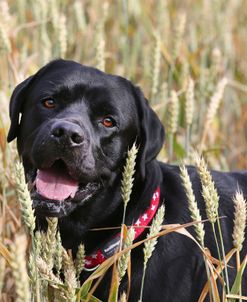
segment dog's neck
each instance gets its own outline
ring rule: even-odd
[[[105,242],[96,250],[91,254],[86,256],[85,261],[85,270],[90,271],[94,270],[102,263],[107,259],[114,255],[119,249],[121,244],[121,231],[119,230],[117,234],[116,234],[110,238]],[[160,187],[157,187],[150,201],[148,208],[143,211],[136,221],[132,222],[131,225],[134,230],[134,240],[136,240],[146,231],[146,227],[150,224],[156,213],[158,209],[160,201]]]

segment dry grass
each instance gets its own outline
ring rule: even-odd
[[[14,163],[16,156],[15,144],[6,145],[6,137],[9,125],[8,112],[9,99],[15,85],[53,58],[61,57],[76,60],[84,64],[93,65],[112,73],[128,77],[143,88],[152,105],[168,129],[172,129],[172,139],[168,140],[160,155],[162,160],[178,163],[181,159],[190,164],[192,151],[197,148],[203,153],[212,168],[224,170],[247,168],[247,105],[246,101],[247,89],[246,83],[247,55],[246,29],[247,23],[247,2],[243,0],[188,0],[184,1],[162,0],[141,1],[113,0],[106,1],[96,0],[90,1],[54,0],[38,1],[24,0],[0,0],[0,176],[0,253],[5,256],[0,258],[0,288],[2,301],[16,301],[16,294],[14,290],[14,275],[10,268],[8,251],[19,242],[17,238],[23,233],[19,206],[16,201],[16,180],[14,170]],[[175,119],[167,118],[170,110],[169,101],[175,94],[178,98],[177,112],[173,112]],[[191,79],[193,79],[193,102],[187,100],[191,89]],[[193,112],[193,116],[188,121],[188,112]]]

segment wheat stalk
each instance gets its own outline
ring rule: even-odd
[[[62,267],[62,245],[60,232],[58,231],[56,235],[56,246],[54,254],[54,267],[56,268],[58,276]]]
[[[45,232],[41,231],[38,236],[37,240],[39,240],[39,244],[37,245],[40,247],[36,247],[38,250],[38,255],[40,255],[44,257],[44,256],[46,253],[47,235]]]
[[[188,202],[188,204],[192,220],[195,221],[200,221],[202,220],[196,201],[194,193],[192,188],[192,184],[186,167],[183,164],[180,168],[181,177],[183,186],[185,190]],[[202,247],[204,247],[204,239],[205,233],[204,228],[202,223],[198,223],[194,225],[194,226],[198,241],[199,241]]]
[[[176,91],[172,90],[171,93],[170,99],[168,105],[168,117],[167,128],[167,132],[170,134],[175,134],[177,131],[178,126],[179,110],[179,100]]]
[[[49,0],[49,6],[48,4],[49,13],[49,17],[50,15],[52,25],[56,33],[59,29],[59,13],[57,0]]]
[[[121,282],[121,280],[124,276],[126,272],[130,258],[131,249],[129,251],[123,254],[119,259],[118,264],[119,279]],[[130,247],[132,245],[135,235],[135,231],[133,227],[132,227],[128,230],[127,234],[126,239],[123,246],[123,249]]]
[[[45,245],[43,258],[46,262],[48,266],[52,269],[54,264],[54,257],[56,246],[56,239],[57,227],[58,219],[56,218],[47,218],[48,226],[47,232],[46,235],[46,241]]]
[[[59,46],[59,56],[63,58],[65,57],[67,50],[67,35],[68,35],[67,31],[66,22],[66,16],[63,14],[62,13],[59,17],[57,29],[58,38]]]
[[[122,249],[123,231],[123,225],[124,227],[126,213],[127,205],[130,200],[130,196],[131,194],[134,181],[135,165],[135,163],[137,155],[138,150],[135,141],[132,147],[127,153],[127,157],[126,162],[122,176],[121,185],[121,195],[123,200],[124,208],[123,212],[122,223],[120,241],[120,247],[119,245],[120,250]]]
[[[174,39],[173,54],[173,58],[175,61],[178,56],[180,50],[182,39],[184,33],[186,21],[186,15],[184,12],[180,12],[177,17],[176,20],[176,22],[174,28]]]
[[[216,245],[218,254],[220,261],[220,266],[222,261],[221,259],[223,258],[225,270],[225,277],[227,292],[230,292],[227,266],[226,261],[224,244],[222,234],[220,223],[218,216],[219,198],[214,182],[205,162],[203,158],[195,154],[195,161],[200,177],[202,185],[202,194],[205,202],[206,208],[206,213],[208,218],[211,223],[215,240]],[[219,230],[220,244],[220,248],[216,234],[215,226],[215,222],[217,222],[218,232]],[[222,277],[223,275],[223,268],[221,267]]]
[[[191,126],[193,120],[194,110],[195,97],[194,96],[194,80],[191,78],[189,78],[186,91],[185,106],[185,121],[187,126]]]
[[[34,237],[34,241],[35,249],[36,256],[40,256],[41,252],[41,247],[42,243],[41,236],[42,236],[40,231],[35,231]]]
[[[101,70],[104,71],[105,71],[105,40],[103,36],[103,32],[99,32],[101,33],[98,36],[98,41],[96,49],[96,61],[97,59],[96,67]]]
[[[226,78],[222,78],[217,85],[216,90],[212,97],[211,97],[206,116],[206,124],[210,125],[212,121],[215,116],[220,104],[221,99],[222,99],[225,87],[227,83],[227,79]]]
[[[77,278],[79,279],[79,277],[81,273],[84,268],[85,264],[85,248],[83,244],[80,244],[78,248],[77,255],[76,253],[75,265]]]
[[[245,237],[246,220],[247,218],[246,200],[245,200],[242,192],[238,191],[237,191],[233,199],[235,212],[234,210],[234,227],[232,237],[233,235],[233,241],[234,247],[241,251]]]
[[[152,76],[151,95],[152,102],[153,101],[154,101],[158,91],[159,81],[160,70],[161,60],[161,52],[160,50],[161,46],[161,42],[159,33],[154,33],[155,41],[154,49],[153,53]]]
[[[138,150],[135,143],[134,143],[132,147],[127,153],[127,157],[126,162],[123,173],[122,177],[121,186],[121,193],[123,201],[125,207],[127,207],[128,202],[129,202],[132,189],[134,180],[135,167],[135,163]]]
[[[194,83],[193,79],[189,78],[186,91],[185,104],[185,116],[186,132],[185,149],[187,155],[189,152],[189,146],[190,140],[191,126],[193,121],[194,109],[195,98],[194,97]]]
[[[247,217],[247,204],[245,199],[244,198],[243,193],[238,190],[235,195],[233,199],[234,205],[234,225],[232,237],[233,237],[233,244],[236,249],[237,249],[236,256],[237,271],[239,272],[240,268],[240,251],[242,250],[244,239],[245,241],[245,232]],[[240,284],[239,293],[241,296],[242,294],[242,284]]]
[[[35,257],[33,252],[31,252],[29,256],[28,267],[28,272],[30,279],[31,284],[33,288],[35,288],[37,277],[36,265],[35,261],[36,257]]]
[[[78,286],[76,277],[76,273],[72,257],[69,255],[68,254],[64,248],[62,252],[63,262],[63,271],[65,279],[65,283],[67,287],[66,294],[67,299],[72,302],[77,300],[75,295],[77,286]]]
[[[156,237],[145,242],[143,251],[144,255],[143,272],[141,284],[140,298],[139,301],[142,301],[143,297],[144,282],[145,278],[146,270],[148,261],[152,255],[152,254],[157,243],[158,237]],[[164,218],[165,212],[165,208],[163,204],[158,210],[152,222],[147,238],[149,238],[158,234],[162,227],[162,225]]]
[[[213,225],[215,223],[218,216],[219,198],[215,185],[212,179],[212,177],[208,169],[204,159],[196,154],[195,155],[195,163],[199,173],[202,184],[202,194],[204,198],[206,207],[206,213],[208,218]]]
[[[82,31],[85,29],[86,25],[84,9],[83,4],[80,0],[78,0],[73,3],[73,7],[74,13],[79,30]]]
[[[25,235],[18,235],[20,236],[16,236],[14,241],[12,245],[11,246],[11,259],[10,263],[12,270],[13,275],[15,282],[15,286],[16,294],[17,296],[15,301],[18,302],[31,302],[29,283],[26,267],[25,252],[26,254],[26,239]]]
[[[204,128],[201,141],[201,148],[204,146],[207,134],[209,130],[211,124],[217,112],[220,105],[220,103],[223,97],[225,87],[227,84],[227,80],[226,78],[222,78],[217,85],[215,93],[212,96],[209,103],[208,108],[206,115],[205,125]]]
[[[162,223],[164,219],[165,212],[165,208],[163,204],[158,210],[157,213],[154,218],[148,234],[147,238],[154,236],[160,231],[162,227]],[[146,266],[148,261],[150,258],[152,254],[157,243],[158,238],[154,238],[154,239],[149,240],[144,243],[144,266]]]
[[[60,301],[59,302],[65,301],[63,302],[71,301],[67,299],[67,295],[66,289],[63,282],[62,282],[60,278],[56,276],[44,260],[40,257],[39,256],[36,260],[37,266],[39,270],[40,275],[48,282],[49,286],[56,290],[54,294],[55,294],[55,300],[56,302]]]
[[[34,211],[32,208],[32,202],[30,196],[25,180],[24,170],[22,164],[18,161],[15,166],[16,178],[16,187],[18,198],[19,203],[20,201],[22,217],[24,222],[24,223],[28,229],[32,237],[33,237],[33,233],[35,228],[35,222]]]
[[[181,175],[183,186],[185,190],[187,198],[192,220],[196,221],[200,221],[202,220],[196,201],[194,193],[192,188],[192,184],[186,167],[183,164],[180,168]],[[194,226],[197,238],[203,248],[205,248],[204,243],[205,232],[203,223],[200,222],[194,225]],[[210,288],[210,294],[214,295],[212,288],[211,280],[210,276],[210,272],[207,260],[205,256],[206,255],[203,255],[207,276],[209,282]]]
[[[98,24],[97,28],[97,32],[96,43],[97,43],[96,48],[96,67],[101,70],[104,71],[105,71],[105,46],[104,27],[107,16],[109,5],[106,1],[103,5],[103,14],[102,18]]]
[[[51,286],[57,287],[57,285],[63,285],[62,281],[53,273],[51,269],[44,260],[40,257],[39,256],[36,260],[37,266],[41,275],[46,279],[47,279],[53,282],[49,283],[51,284]]]
[[[214,79],[218,74],[219,74],[221,70],[222,60],[222,54],[219,48],[218,49],[217,47],[213,49],[212,54],[212,71]]]
[[[168,115],[167,128],[167,132],[169,136],[169,158],[172,159],[173,153],[173,143],[174,135],[177,131],[178,127],[179,111],[179,100],[176,91],[172,90],[168,105]]]

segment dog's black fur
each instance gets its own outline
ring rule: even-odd
[[[9,142],[17,137],[18,151],[23,161],[28,182],[34,182],[37,170],[48,169],[54,165],[62,174],[66,170],[72,178],[80,182],[80,192],[64,201],[52,201],[38,194],[34,186],[31,192],[34,204],[38,227],[45,227],[44,216],[58,216],[63,246],[76,252],[79,243],[84,242],[88,254],[114,235],[112,231],[91,232],[91,228],[120,226],[123,210],[123,205],[120,192],[121,178],[127,150],[136,142],[139,147],[134,186],[127,212],[126,224],[130,225],[145,211],[157,186],[161,188],[161,200],[165,205],[165,224],[186,223],[191,221],[185,193],[181,183],[178,167],[158,162],[156,158],[164,143],[164,130],[161,123],[146,101],[140,89],[124,78],[107,74],[94,68],[83,66],[72,61],[55,60],[44,67],[16,87],[11,98],[10,107],[11,126],[8,137]],[[206,281],[205,269],[202,254],[193,241],[180,234],[173,233],[158,239],[157,246],[149,262],[146,276],[143,302],[174,301],[192,302],[197,300]],[[220,197],[219,215],[228,217],[221,220],[226,252],[232,248],[233,215],[234,211],[232,198],[236,190],[240,188],[247,199],[247,172],[237,172],[231,173],[211,172]],[[137,301],[139,297],[143,263],[142,246],[132,251],[132,273],[130,301]],[[199,179],[196,170],[189,166],[189,172],[198,204],[203,217],[206,218]],[[216,258],[217,255],[210,224],[206,222],[206,245]],[[110,278],[110,273],[95,295],[106,302]],[[231,283],[235,274],[234,268],[229,267]],[[247,294],[245,273],[243,285],[243,293]],[[52,108],[45,108],[44,100],[50,101]],[[127,279],[123,279],[121,291],[127,286]],[[247,246],[245,241],[241,256],[246,254]],[[104,125],[104,118],[108,118],[106,125]],[[83,279],[87,277],[89,273],[84,273]],[[144,233],[140,239],[146,238]]]

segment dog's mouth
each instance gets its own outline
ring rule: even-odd
[[[58,166],[56,162],[52,167],[44,170],[37,170],[36,183],[37,192],[44,197],[48,199],[55,200],[64,200],[71,196],[73,199],[79,187],[79,182],[73,179],[68,173],[65,165]]]
[[[77,180],[71,176],[65,162],[59,159],[54,162],[49,168],[41,169],[37,169],[36,176],[31,189],[31,196],[33,200],[33,205],[36,211],[46,216],[59,216],[57,217],[65,216],[72,212],[77,206],[82,204],[93,196],[97,192],[100,187],[100,183],[85,180],[81,181]]]

